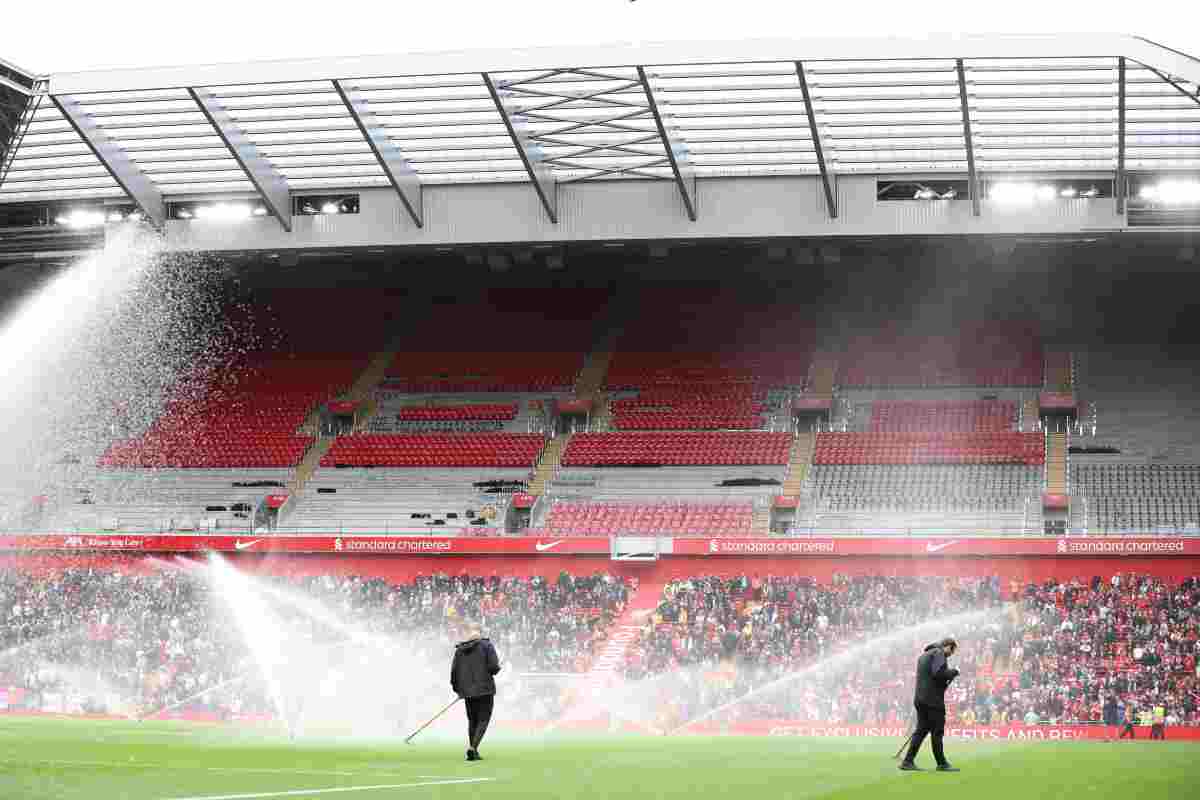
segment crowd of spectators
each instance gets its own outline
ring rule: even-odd
[[[954,663],[963,672],[947,693],[951,721],[977,723],[1101,721],[1105,704],[1115,702],[1120,716],[1131,703],[1139,716],[1152,707],[1165,706],[1170,724],[1200,725],[1200,578],[1171,583],[1146,575],[1117,575],[1070,582],[1006,583],[996,578],[837,576],[825,584],[808,577],[698,577],[670,582],[644,629],[627,650],[623,675],[665,729],[710,715],[717,721],[759,719],[902,725],[909,719],[914,660],[928,641],[954,634],[962,645]],[[185,569],[134,556],[66,566],[45,561],[0,571],[0,686],[10,707],[135,714],[175,706],[233,716],[273,711],[267,687],[242,679],[256,671],[249,641],[234,619],[235,612],[197,561]],[[515,716],[551,720],[572,702],[571,682],[543,678],[586,672],[638,584],[608,575],[517,578],[493,575],[425,575],[401,582],[362,576],[259,576],[259,585],[305,599],[319,614],[293,603],[287,625],[333,647],[347,635],[328,619],[344,620],[363,634],[402,643],[407,658],[428,665],[428,688],[445,691],[444,666],[464,619],[481,619],[506,663],[506,700]]]
[[[671,727],[708,715],[720,721],[768,719],[869,724],[903,724],[910,717],[914,663],[925,644],[949,633],[958,636],[961,646],[956,664],[963,672],[947,694],[950,719],[966,723],[1101,721],[1104,702],[1115,698],[1121,713],[1128,702],[1140,710],[1164,704],[1178,724],[1200,724],[1200,641],[1200,582],[1193,578],[1172,586],[1149,576],[1128,575],[1078,582],[1002,586],[997,578],[836,577],[826,586],[804,577],[734,578],[700,577],[668,583],[655,614],[627,655],[625,673],[632,680],[667,674],[672,679],[655,683],[661,725]],[[923,623],[934,623],[918,631],[906,631]]]
[[[50,697],[69,710],[139,713],[174,706],[232,715],[270,712],[272,703],[264,686],[243,678],[256,672],[250,646],[236,624],[230,604],[218,602],[217,590],[199,569],[157,568],[150,561],[131,558],[100,566],[0,571],[0,685],[10,706],[43,709]],[[420,576],[406,583],[359,576],[261,576],[262,584],[315,602],[326,613],[306,613],[301,606],[292,605],[288,627],[304,631],[305,638],[337,646],[347,635],[328,624],[330,618],[348,621],[358,633],[402,642],[409,661],[427,664],[437,686],[445,691],[444,669],[464,620],[483,619],[511,674],[585,672],[614,618],[621,612],[635,583],[605,575],[574,576],[564,573],[554,580],[459,574]]]

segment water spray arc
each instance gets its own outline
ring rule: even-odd
[[[860,660],[881,648],[893,646],[907,639],[927,635],[932,635],[952,630],[968,630],[1004,613],[1004,607],[997,607],[927,621],[897,630],[854,646],[802,669],[785,675],[704,713],[671,730],[671,734],[681,733],[748,701],[795,682],[849,662]]]

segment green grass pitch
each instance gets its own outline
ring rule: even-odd
[[[1200,798],[1200,744],[1183,742],[949,742],[948,755],[963,771],[957,774],[900,773],[891,757],[900,742],[889,739],[824,739],[747,737],[641,737],[583,738],[553,735],[520,739],[497,735],[485,743],[483,763],[464,763],[462,745],[433,737],[405,747],[400,741],[367,743],[329,741],[296,743],[264,732],[171,723],[142,723],[0,717],[0,799],[133,800],[292,798],[486,800],[629,797],[744,800],[794,798],[964,797],[968,800],[1028,800],[1032,798]]]

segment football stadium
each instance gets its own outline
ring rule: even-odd
[[[1200,324],[1200,59],[1132,35],[1066,34],[710,41],[457,51],[36,74],[0,61],[0,798],[157,800],[304,798],[869,798],[967,792],[973,797],[1195,797],[1200,780]]]

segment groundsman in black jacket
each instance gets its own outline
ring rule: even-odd
[[[465,700],[468,723],[468,749],[465,755],[468,761],[482,760],[478,748],[487,730],[493,710],[496,687],[494,677],[501,669],[497,652],[489,639],[483,638],[479,624],[469,624],[466,629],[467,639],[456,646],[450,672],[451,687],[456,694]]]
[[[959,670],[950,667],[947,659],[957,651],[957,642],[951,638],[946,638],[938,642],[927,645],[918,661],[915,684],[914,703],[917,715],[917,726],[912,736],[907,754],[899,767],[903,770],[917,770],[914,761],[926,736],[930,736],[932,749],[939,771],[958,771],[945,758],[943,744],[946,711],[944,697],[945,690],[959,674]]]

